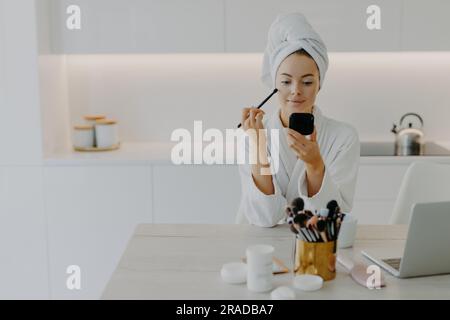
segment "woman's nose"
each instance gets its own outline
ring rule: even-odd
[[[291,93],[295,95],[298,94],[298,95],[302,95],[303,91],[302,93],[302,88],[300,84],[293,84],[291,88]]]

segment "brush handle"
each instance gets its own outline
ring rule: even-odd
[[[310,230],[312,230],[313,234],[314,233],[316,240],[316,242],[320,242],[322,241],[321,237],[319,233],[315,227],[311,227]]]
[[[279,89],[274,89],[272,93],[261,102],[257,107],[257,109],[259,109],[274,95],[278,90]],[[237,127],[238,128],[240,128],[242,125],[240,122]]]

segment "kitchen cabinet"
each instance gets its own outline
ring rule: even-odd
[[[402,11],[402,0],[380,0],[376,1],[364,0],[348,0],[338,1],[320,0],[316,1],[298,0],[284,0],[280,1],[264,0],[250,0],[246,1],[232,0],[225,0],[225,9],[226,15],[225,46],[227,52],[263,52],[267,42],[267,35],[270,25],[279,13],[298,12],[303,13],[311,24],[324,40],[329,51],[396,51],[400,49],[400,23]],[[381,30],[369,30],[366,26],[367,15],[366,10],[371,5],[378,5],[381,10]]]
[[[449,50],[450,46],[446,31],[450,30],[450,21],[446,16],[450,9],[450,3],[445,0],[431,0],[426,2],[421,0],[344,0],[340,1],[318,0],[313,2],[306,0],[283,0],[279,1],[267,0],[193,0],[189,1],[177,0],[53,0],[49,13],[52,17],[52,33],[53,51],[63,53],[207,53],[228,52],[232,53],[253,52],[261,53],[265,49],[269,27],[279,13],[302,12],[322,37],[331,52],[368,52],[412,50],[428,51]],[[367,13],[367,8],[373,4],[380,8],[381,29],[369,30],[366,24],[371,12]],[[77,5],[80,9],[80,29],[70,29],[65,25],[71,14],[66,11],[70,5]]]
[[[42,168],[38,166],[18,166],[12,167],[0,166],[0,290],[0,299],[49,299],[48,272],[48,262],[46,234],[46,222],[44,208],[42,185]]]
[[[359,172],[355,193],[353,212],[359,219],[359,223],[366,224],[388,224],[405,174],[409,166],[414,162],[430,162],[446,164],[450,164],[450,157],[444,156],[400,157],[362,157]]]
[[[389,223],[393,208],[395,203],[395,199],[381,200],[363,200],[355,199],[354,205],[352,210],[352,214],[358,218],[358,224],[373,224],[380,225]]]
[[[45,168],[45,199],[48,222],[48,240],[50,267],[51,298],[60,299],[94,299],[99,298],[106,283],[115,268],[136,225],[143,222],[152,223],[151,202],[151,168],[147,166],[55,166]],[[68,277],[67,268],[72,265],[79,266],[81,271],[81,290],[69,290],[66,284]]]
[[[362,200],[371,200],[375,199],[386,200],[395,199],[404,175],[409,164],[408,163],[400,164],[395,164],[395,161],[389,164],[360,164],[357,183],[355,193],[355,198]]]
[[[223,165],[219,166],[197,165],[186,166],[164,165],[154,166],[153,173],[153,186],[154,190],[153,194],[154,206],[154,223],[234,223],[241,195],[241,189],[238,168],[236,165]]]
[[[354,204],[352,212],[358,219],[360,224],[388,224],[399,190],[403,177],[408,167],[409,163],[399,164],[395,164],[395,161],[389,164],[360,164],[354,199]]]
[[[154,223],[234,223],[234,218],[239,206],[241,195],[241,188],[239,174],[237,166],[190,166],[156,165],[153,170],[153,181]],[[397,164],[395,160],[385,163],[360,164],[360,166],[352,213],[357,216],[360,224],[384,224],[388,223],[402,180],[409,163]]]
[[[53,16],[54,22],[53,35],[54,51],[68,53],[162,53],[223,52],[224,27],[223,22],[223,2],[219,0],[169,0],[61,0],[53,3]],[[65,12],[70,5],[77,5],[80,9],[80,29],[70,29],[66,27],[66,20],[72,15]]]
[[[402,49],[406,51],[446,51],[450,50],[450,41],[449,37],[450,27],[450,20],[448,17],[450,10],[450,1],[446,0],[432,0],[428,1],[418,0],[404,0],[404,11],[402,23]]]

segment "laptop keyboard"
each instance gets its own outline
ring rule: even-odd
[[[402,258],[395,258],[391,259],[383,259],[382,261],[393,268],[398,271],[400,267],[401,259]]]

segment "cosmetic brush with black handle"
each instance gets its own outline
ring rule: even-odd
[[[291,203],[291,206],[294,207],[299,208],[300,211],[304,209],[304,200],[300,197],[296,197],[298,198],[293,199]]]
[[[326,234],[326,221],[324,220],[319,220],[317,223],[317,228],[322,238],[323,242],[327,242],[328,240]]]
[[[321,238],[317,230],[317,222],[320,216],[312,214],[312,212],[308,210],[305,210],[305,214],[308,216],[307,227],[314,233],[317,240],[316,242],[318,242],[322,239]],[[310,213],[311,215],[307,214]]]
[[[285,209],[286,217],[286,221],[288,224],[292,224],[293,222],[294,217],[294,213],[293,213],[291,208],[288,205]]]
[[[308,218],[304,213],[302,213],[297,216],[298,217],[297,220],[300,225],[300,226],[311,239],[312,242],[317,242],[318,240],[314,232],[308,228],[307,224]]]
[[[315,215],[311,212],[313,211],[308,210],[304,210],[305,215],[309,218],[311,218]]]
[[[333,236],[331,231],[331,227],[333,219],[332,217],[333,217],[332,211],[329,211],[328,215],[329,216],[325,217],[326,227],[326,231],[327,237],[330,241],[333,240]]]
[[[299,224],[298,224],[294,222],[290,227],[291,231],[297,234],[297,238],[299,236],[303,241],[308,242],[309,242],[309,239],[305,234]]]
[[[340,230],[341,227],[344,219],[345,218],[345,214],[343,213],[339,213],[338,216],[336,226],[336,240],[337,240]]]
[[[260,109],[274,94],[279,90],[275,88],[272,93],[261,102],[257,107],[257,109]],[[238,128],[240,128],[242,125],[242,123],[239,123],[237,127]]]
[[[326,207],[329,211],[334,213],[336,209],[338,206],[338,204],[336,200],[332,200],[328,202],[327,207]]]

